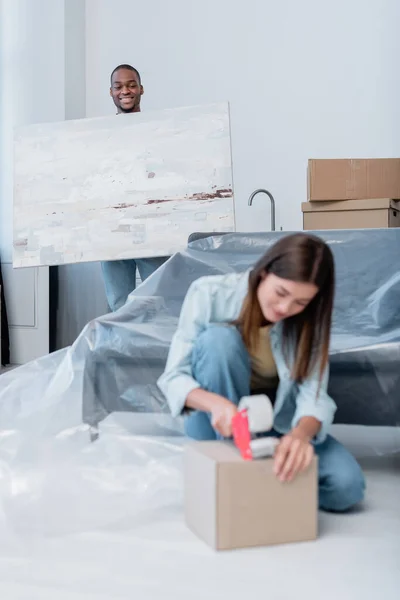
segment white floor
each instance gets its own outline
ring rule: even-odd
[[[139,525],[124,519],[120,527],[84,534],[36,538],[7,536],[0,540],[0,597],[6,600],[32,600],[151,599],[196,600],[228,598],[236,600],[253,597],[286,600],[290,598],[332,600],[375,600],[378,595],[385,600],[398,600],[400,596],[400,456],[393,451],[400,449],[400,430],[337,428],[336,435],[345,440],[360,458],[367,474],[368,492],[364,510],[343,516],[320,514],[320,537],[316,542],[216,554],[185,529],[180,508],[153,511],[151,518]]]

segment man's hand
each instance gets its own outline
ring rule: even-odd
[[[231,437],[232,433],[232,419],[238,410],[236,405],[223,397],[219,397],[214,399],[211,412],[211,423],[214,429],[224,437]]]
[[[307,469],[310,465],[312,461],[314,453],[314,449],[310,442],[310,438],[300,431],[295,429],[288,434],[282,437],[276,449],[274,457],[274,474],[283,482],[288,481],[292,481],[297,474]]]

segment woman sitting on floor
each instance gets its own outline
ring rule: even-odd
[[[177,330],[173,338],[165,371],[157,383],[166,397],[173,415],[185,414],[185,434],[196,440],[228,439],[232,434],[231,422],[241,398],[253,394],[266,393],[274,404],[274,429],[268,433],[280,438],[274,457],[275,472],[281,481],[288,481],[310,466],[314,452],[318,457],[319,481],[319,503],[321,510],[346,511],[363,499],[365,486],[363,474],[355,458],[336,440],[328,434],[337,406],[327,393],[330,333],[335,280],[333,255],[327,245],[316,236],[301,233],[284,236],[272,246],[251,270],[244,273],[200,278],[191,285],[183,304]]]

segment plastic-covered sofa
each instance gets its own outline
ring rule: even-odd
[[[89,324],[78,339],[75,350],[81,369],[70,377],[80,379],[77,388],[82,395],[83,422],[95,428],[110,412],[122,411],[168,413],[168,406],[156,384],[166,362],[170,341],[176,327],[182,302],[190,284],[200,276],[247,270],[284,232],[269,232],[260,234],[215,234],[211,236],[197,235],[186,251],[174,255],[154,274],[132,293],[127,304],[117,312],[97,319]],[[337,404],[336,423],[367,425],[397,426],[400,422],[400,229],[382,230],[351,230],[314,232],[329,243],[335,257],[337,280],[330,358],[330,374],[329,391]],[[68,364],[73,370],[74,352],[72,347]]]

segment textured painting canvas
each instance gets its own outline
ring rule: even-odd
[[[168,256],[186,246],[188,237],[194,231],[231,231],[235,230],[230,135],[229,104],[210,105],[79,120],[28,126],[15,131],[14,239],[14,267],[22,267],[161,256]]]

